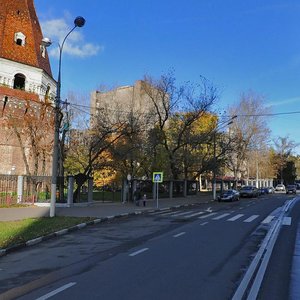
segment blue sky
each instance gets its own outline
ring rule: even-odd
[[[146,74],[156,77],[174,68],[178,83],[187,81],[198,82],[200,74],[213,82],[221,92],[217,108],[224,109],[238,101],[241,93],[251,90],[265,97],[266,105],[271,107],[270,111],[275,113],[300,111],[300,0],[243,0],[180,0],[87,0],[83,1],[65,0],[35,0],[35,6],[45,35],[57,42],[72,27],[74,18],[79,15],[85,16],[86,24],[83,28],[77,28],[69,37],[64,49],[62,65],[62,89],[64,96],[70,91],[87,94],[103,85],[110,86],[131,85]],[[300,114],[273,116],[269,122],[273,137],[289,135],[290,138],[300,143],[299,124]],[[57,49],[54,44],[49,48],[53,75],[57,79]]]

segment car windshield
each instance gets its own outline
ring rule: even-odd
[[[233,191],[231,190],[227,190],[229,191],[226,191],[222,194],[226,195],[230,195],[233,194]]]
[[[243,189],[241,190],[251,190],[253,188],[250,186],[246,186],[241,188]]]

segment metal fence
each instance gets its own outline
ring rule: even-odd
[[[32,203],[40,201],[48,201],[50,197],[51,177],[47,176],[28,176],[6,175],[0,175],[0,205],[5,205],[10,206],[19,203]]]

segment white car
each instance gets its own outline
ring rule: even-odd
[[[283,191],[284,193],[285,190],[285,186],[283,184],[279,184],[275,187],[275,191]]]

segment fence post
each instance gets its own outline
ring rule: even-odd
[[[187,180],[185,179],[183,183],[183,196],[186,197],[187,197],[187,191],[188,185],[187,184]]]
[[[74,176],[68,176],[68,187],[67,202],[68,206],[72,206],[73,205],[73,201],[74,185]]]
[[[169,185],[169,198],[172,199],[173,197],[173,182],[174,181],[170,180]]]
[[[17,203],[21,203],[23,200],[23,194],[24,180],[24,176],[18,176],[17,191]]]
[[[93,178],[89,178],[88,181],[88,203],[92,203],[93,201]]]

